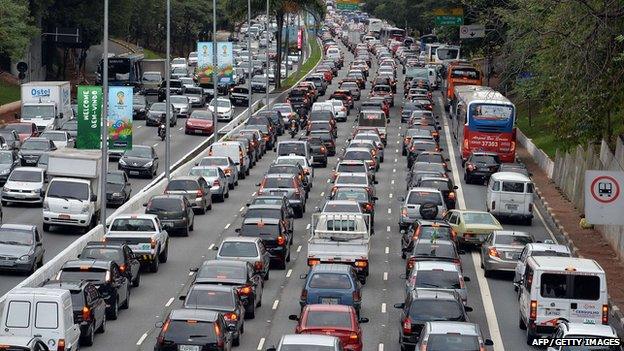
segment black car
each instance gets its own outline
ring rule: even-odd
[[[146,206],[145,213],[157,215],[162,225],[163,229],[165,229],[170,233],[177,232],[181,232],[183,236],[188,236],[190,231],[194,231],[194,212],[192,206],[188,200],[184,195],[155,195],[144,205]]]
[[[147,176],[152,179],[157,174],[158,166],[158,157],[155,150],[152,146],[137,145],[133,145],[131,149],[125,151],[122,155],[118,162],[118,169],[123,171],[132,176]]]
[[[288,95],[287,100],[292,106],[295,111],[297,111],[301,108],[309,109],[312,103],[308,95],[308,90],[303,88],[295,88],[290,91]]]
[[[193,347],[190,349],[222,351],[227,351],[231,350],[232,344],[232,332],[235,328],[230,329],[221,312],[199,309],[176,309],[171,311],[164,323],[157,323],[157,327],[161,328],[153,351],[174,351],[183,350],[182,346]]]
[[[180,80],[176,79],[170,79],[170,95],[184,95],[185,89],[184,85],[183,84]],[[158,91],[158,101],[161,102],[165,100],[166,98],[166,84],[168,83],[164,79]]]
[[[291,207],[280,203],[281,204],[255,204],[248,206],[246,211],[243,216],[243,218],[272,218],[281,220],[286,228],[287,232],[291,234],[289,244],[292,245],[294,230],[294,213]]]
[[[184,301],[184,308],[189,309],[195,309],[210,310],[220,312],[223,316],[228,326],[228,330],[232,332],[233,336],[233,345],[237,346],[240,342],[240,337],[244,328],[244,319],[245,309],[242,301],[235,287],[229,286],[206,284],[193,284],[187,295],[181,295],[180,299]]]
[[[401,230],[401,238],[402,258],[405,258],[408,253],[413,250],[414,243],[419,239],[442,240],[446,240],[456,242],[456,234],[451,227],[446,221],[426,220],[418,219],[405,230]]]
[[[322,139],[313,136],[309,136],[304,140],[307,140],[309,146],[310,144],[312,159],[312,165],[317,164],[324,168],[327,167],[328,161],[328,151]]]
[[[291,164],[287,164],[283,163],[281,164],[271,164],[266,174],[291,174],[299,176],[306,191],[309,192],[312,186],[311,182],[306,175],[305,171],[301,165],[297,163]]]
[[[3,186],[6,182],[12,170],[17,166],[21,164],[17,154],[11,150],[0,150],[0,186]]]
[[[141,275],[140,270],[141,266],[139,260],[135,258],[134,254],[130,248],[126,243],[118,242],[94,241],[87,243],[78,257],[82,259],[109,260],[114,261],[119,267],[120,272],[131,282],[133,287],[137,287],[140,285]]]
[[[327,150],[327,155],[331,157],[336,155],[336,140],[333,134],[329,131],[311,131],[310,134],[311,137],[316,137],[320,138],[323,142],[323,143]]]
[[[151,105],[149,110],[146,115],[146,126],[158,126],[166,122],[166,102],[159,102]],[[177,115],[178,111],[171,103],[170,108],[170,126],[173,127],[177,122],[175,116]]]
[[[251,263],[245,261],[227,260],[208,260],[204,262],[195,275],[195,284],[211,284],[227,286],[231,286],[235,288],[244,305],[246,319],[251,319],[255,318],[256,307],[261,306],[263,293],[264,281],[261,275],[255,272],[254,268]]]
[[[249,90],[247,87],[243,86],[236,86],[230,89],[229,98],[231,102],[234,106],[249,106]]]
[[[126,202],[131,196],[132,188],[127,173],[120,171],[108,171],[106,179],[106,192],[107,206],[120,206]]]
[[[411,168],[416,159],[420,153],[427,152],[439,152],[443,150],[438,146],[437,142],[433,141],[418,139],[412,139],[410,144],[407,150],[407,162],[408,168]]]
[[[473,152],[464,163],[463,161],[461,165],[465,167],[464,180],[466,184],[477,183],[483,184],[487,182],[492,174],[498,172],[501,164],[499,157],[496,153],[486,152]]]
[[[89,346],[93,345],[95,332],[101,333],[105,332],[106,326],[106,302],[99,292],[96,286],[90,282],[85,280],[60,282],[62,281],[50,280],[42,286],[46,288],[62,289],[67,290],[71,293],[71,297],[73,309],[73,323],[80,325],[80,339],[79,341],[81,346]]]
[[[255,237],[259,237],[262,241],[270,255],[271,260],[275,262],[280,269],[286,269],[286,262],[290,262],[290,247],[291,237],[285,225],[281,220],[273,218],[254,218],[248,217],[243,220],[242,227],[235,230],[240,236]]]
[[[405,123],[409,120],[411,116],[413,111],[420,110],[420,104],[414,103],[416,102],[406,101],[403,106],[401,110],[401,123]]]
[[[21,161],[21,166],[36,166],[38,160],[41,155],[57,149],[53,141],[40,137],[31,137],[26,139],[22,145],[18,154]]]
[[[276,129],[278,137],[284,134],[285,128],[285,127],[283,123],[283,117],[280,111],[276,110],[263,110],[256,113],[256,116],[265,116],[269,118],[273,123]]]
[[[417,181],[415,186],[420,187],[434,188],[440,190],[444,199],[447,209],[454,209],[456,205],[456,195],[455,191],[458,187],[454,185],[450,178],[442,177],[422,177]]]
[[[400,303],[394,304],[394,307],[401,310],[399,334],[400,336],[399,341],[402,349],[413,349],[420,337],[421,332],[426,322],[439,321],[468,322],[469,320],[466,312],[471,312],[473,308],[463,305],[458,295],[453,292],[429,290],[422,290],[412,291],[406,298],[404,303]]]
[[[21,272],[30,275],[37,269],[43,265],[45,250],[43,246],[42,238],[36,225],[22,224],[5,224],[0,225],[0,257],[2,257],[3,263],[0,267],[0,271]]]
[[[118,318],[119,309],[126,309],[129,307],[130,283],[126,276],[121,271],[118,264],[110,260],[79,259],[67,261],[58,273],[56,279],[62,282],[86,280],[91,282],[96,286],[106,302],[106,309],[107,319],[114,320]]]
[[[148,108],[149,107],[147,101],[146,97],[142,95],[133,95],[132,108],[133,106],[133,119],[138,120],[142,120],[146,119]]]

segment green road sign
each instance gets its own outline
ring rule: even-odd
[[[358,4],[346,3],[337,3],[336,5],[338,10],[358,10],[359,8]]]
[[[463,25],[464,21],[463,20],[463,16],[441,15],[443,16],[436,16],[435,19],[435,25],[438,26],[458,26]]]

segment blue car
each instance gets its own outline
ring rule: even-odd
[[[361,284],[357,278],[357,274],[353,267],[343,264],[318,264],[313,266],[308,274],[301,275],[301,279],[307,279],[301,294],[300,303],[302,309],[305,305],[312,304],[337,304],[353,306],[359,316],[361,305]]]

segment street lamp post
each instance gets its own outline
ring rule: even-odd
[[[109,0],[104,0],[104,14],[103,45],[103,54],[102,75],[103,93],[101,127],[101,153],[102,157],[101,164],[101,170],[100,197],[98,200],[100,201],[100,223],[104,226],[106,226],[106,180],[108,161],[108,124],[107,120],[108,106],[108,51],[109,27],[108,23],[109,11]]]
[[[170,14],[170,0],[167,0],[166,19],[167,32],[166,37],[166,66],[165,70],[166,78],[166,115],[165,126],[166,130],[165,149],[165,175],[168,180],[170,179],[170,122],[171,114],[170,91]]]
[[[270,43],[269,39],[270,37],[269,33],[270,27],[269,5],[269,0],[266,0],[266,17],[267,17],[266,21],[267,25],[266,36],[266,73],[266,92],[265,103],[267,110],[269,107],[269,70],[270,66],[269,53]],[[275,77],[275,70],[274,75]]]
[[[216,5],[216,0],[213,0],[213,68],[212,72],[213,78],[213,100],[212,104],[213,108],[212,116],[213,124],[213,144],[217,141],[218,136],[217,129],[217,111],[218,103],[217,105],[218,89],[218,78],[217,74],[218,70],[217,64],[218,66],[217,53],[218,53],[217,46],[217,38],[216,34],[217,28]]]
[[[248,19],[247,44],[249,59],[249,80],[248,87],[249,85],[248,97],[248,101],[247,118],[250,118],[252,114],[252,87],[251,83],[252,77],[252,71],[253,67],[252,63],[251,44],[251,37],[250,33],[251,21],[251,0],[248,0]]]

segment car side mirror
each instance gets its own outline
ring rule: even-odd
[[[197,267],[193,267],[188,270],[191,272],[198,272],[199,268]]]
[[[142,205],[143,207],[147,207],[148,203],[143,203]]]
[[[393,305],[395,309],[396,308],[399,309],[403,309],[405,305],[404,303],[397,303]]]
[[[185,301],[186,297],[186,295],[180,295],[179,298],[179,300],[184,301]]]
[[[405,200],[405,198],[403,197],[399,197],[398,200],[400,202],[404,202]]]
[[[493,341],[490,339],[485,339],[484,343],[486,346],[490,346],[494,345]]]
[[[320,213],[321,211],[320,207],[316,206],[314,210],[316,211],[314,212]]]
[[[219,246],[216,245],[212,247],[212,250],[217,251],[219,250]]]
[[[472,280],[468,277],[464,276],[463,278],[464,282],[468,282]]]
[[[400,234],[404,234],[407,232],[403,229],[401,229],[400,232]]]
[[[363,318],[359,318],[358,322],[362,324],[363,323],[368,323],[369,321],[369,319],[365,317],[361,317]]]
[[[268,348],[267,347],[266,351],[276,351],[276,347],[274,346],[272,346]]]
[[[466,253],[466,251],[464,250],[458,249],[457,251],[459,255],[467,254]]]
[[[309,274],[301,274],[300,277],[300,279],[306,279],[308,275]]]
[[[473,308],[469,306],[464,306],[464,310],[467,312],[472,312],[473,310]]]
[[[292,314],[288,316],[288,319],[294,321],[299,321],[299,316],[295,315],[296,314]]]
[[[261,186],[261,183],[256,183],[256,186]]]

